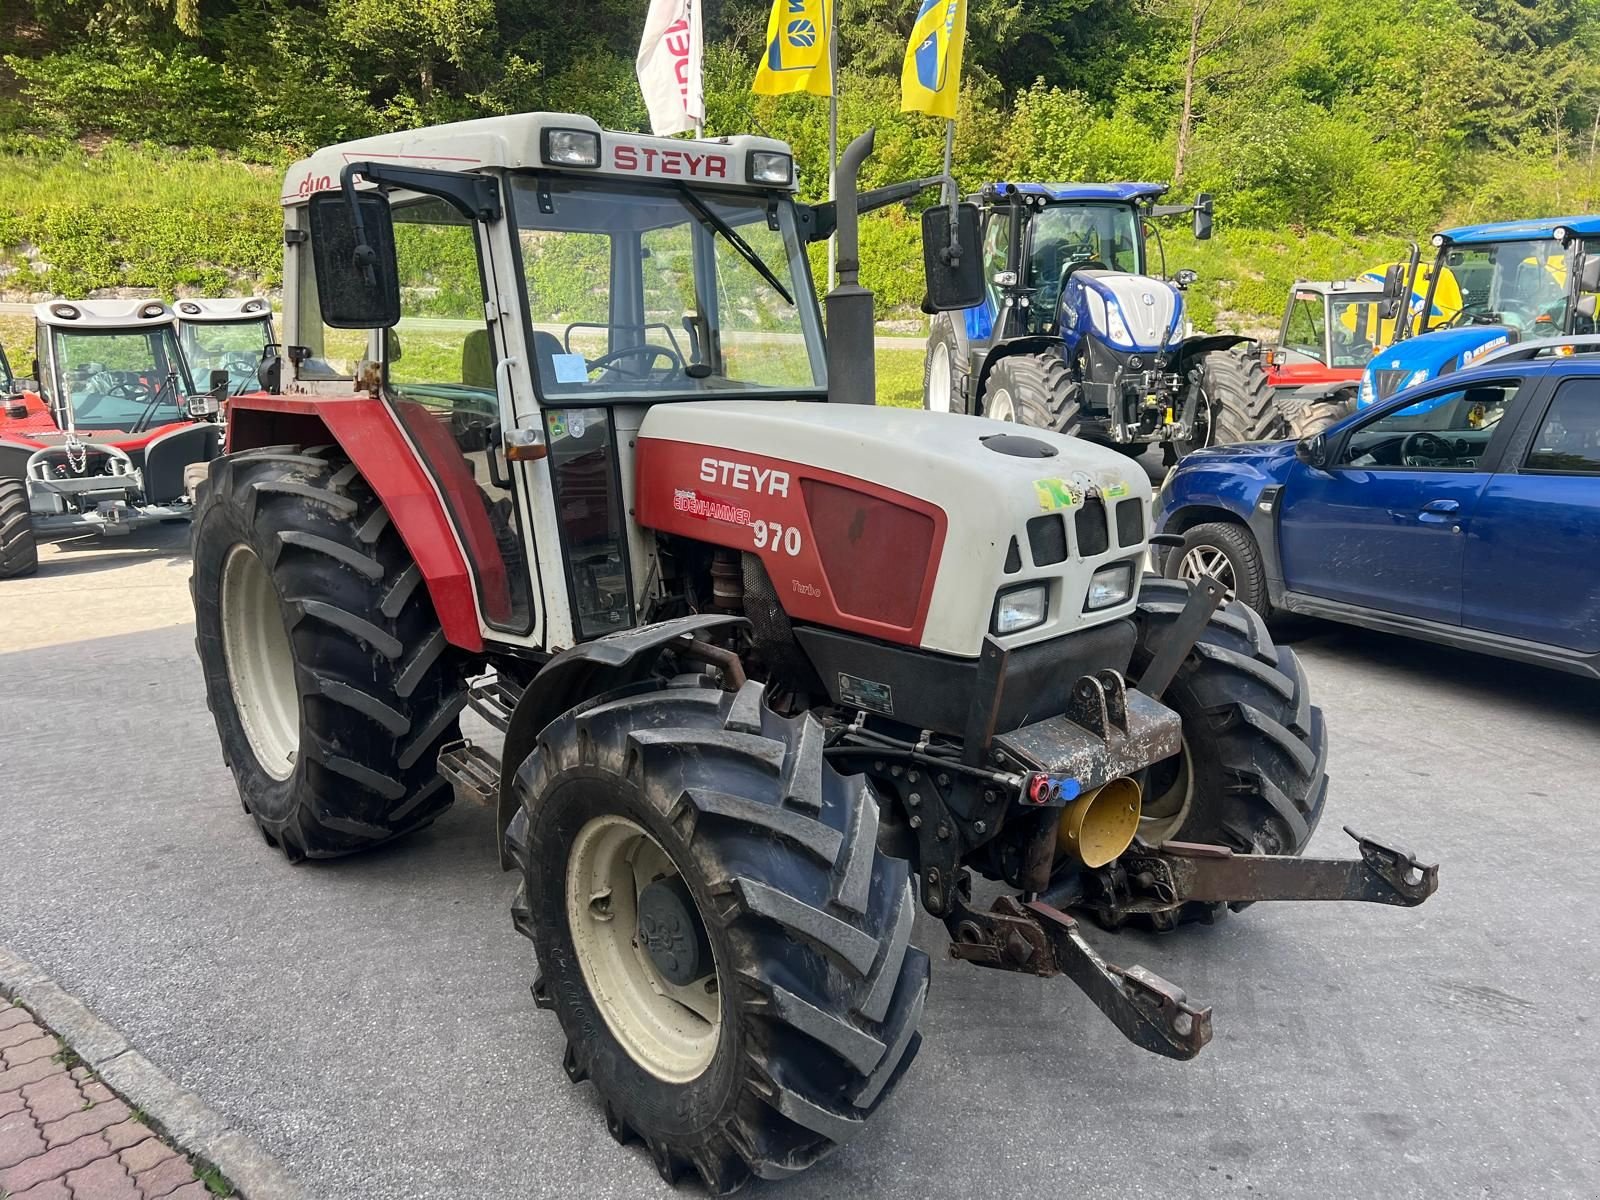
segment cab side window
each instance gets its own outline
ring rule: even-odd
[[[1285,347],[1313,357],[1319,361],[1324,359],[1324,320],[1320,298],[1297,297],[1291,309],[1284,337]]]
[[[1000,303],[1000,294],[993,281],[995,275],[1007,269],[1011,215],[1007,212],[996,211],[991,214],[985,230],[983,242],[983,267],[986,287],[991,305],[998,310]]]
[[[1515,381],[1485,383],[1426,396],[1359,427],[1349,436],[1339,460],[1342,465],[1370,468],[1427,468],[1443,470],[1474,470],[1494,435],[1502,416],[1508,411],[1519,387]]]
[[[1524,469],[1533,472],[1572,475],[1600,475],[1600,378],[1575,378],[1567,380],[1560,385],[1543,419],[1527,455]]]

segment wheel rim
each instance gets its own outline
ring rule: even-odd
[[[1141,807],[1139,826],[1139,837],[1148,844],[1157,845],[1174,837],[1188,818],[1194,795],[1194,780],[1189,746],[1186,737],[1176,764],[1176,771],[1170,783],[1154,796],[1147,796]]]
[[[927,404],[929,411],[940,412],[951,412],[952,385],[950,352],[947,345],[943,341],[936,343],[932,354],[928,387]]]
[[[1227,598],[1232,598],[1235,592],[1236,582],[1231,562],[1220,548],[1208,545],[1198,545],[1189,549],[1180,561],[1178,577],[1191,583],[1198,582],[1202,576],[1209,575],[1225,586]]]
[[[993,419],[1011,422],[1016,422],[1015,406],[1009,389],[1001,387],[994,389],[991,393],[988,401],[986,415]]]
[[[665,1082],[683,1084],[700,1076],[715,1058],[721,1027],[721,998],[714,956],[706,973],[683,987],[669,982],[654,963],[639,929],[639,896],[651,883],[681,875],[654,837],[633,821],[616,814],[592,818],[579,832],[570,853],[566,881],[567,916],[578,963],[589,990],[615,1038],[639,1066]]]
[[[292,649],[274,586],[260,558],[246,545],[237,545],[224,563],[220,595],[224,655],[234,704],[248,742],[260,767],[274,779],[285,780],[292,774],[299,743],[299,704]]]

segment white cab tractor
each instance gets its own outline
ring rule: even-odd
[[[265,354],[277,344],[270,304],[264,297],[244,298],[182,298],[175,302],[181,348],[192,372],[198,377],[210,378],[211,371],[225,371],[229,374],[228,395],[236,395],[256,387],[258,369]]]
[[[33,572],[38,539],[92,532],[119,534],[151,522],[188,518],[194,483],[221,448],[217,390],[200,392],[179,348],[173,310],[160,300],[49,301],[35,306],[36,353],[30,377],[12,381],[0,410],[0,579]]]

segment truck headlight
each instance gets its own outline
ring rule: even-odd
[[[1090,581],[1085,602],[1085,611],[1093,611],[1111,607],[1126,602],[1132,595],[1133,568],[1131,563],[1123,562],[1102,568],[1094,573]]]
[[[1013,634],[1042,624],[1046,619],[1048,607],[1048,583],[1036,583],[1014,587],[1001,591],[996,598],[991,631],[998,636]]]

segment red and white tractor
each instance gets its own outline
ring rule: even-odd
[[[1262,360],[1278,408],[1290,433],[1298,439],[1319,432],[1355,410],[1355,395],[1366,366],[1384,340],[1385,283],[1370,276],[1361,279],[1330,281],[1297,280],[1290,289],[1277,343],[1263,351]]]
[[[192,374],[209,379],[211,371],[225,371],[229,374],[228,395],[258,388],[258,370],[262,360],[277,344],[270,304],[264,297],[247,298],[183,298],[175,301],[173,307],[177,317],[180,345]]]
[[[1436,888],[1438,869],[1370,838],[1348,862],[1299,858],[1327,801],[1326,731],[1297,658],[1216,584],[1144,579],[1150,486],[1142,469],[1110,447],[988,419],[873,407],[871,295],[857,284],[856,176],[870,133],[844,154],[838,207],[800,205],[789,147],[757,136],[690,141],[608,132],[583,116],[531,113],[387,135],[322,150],[292,169],[285,184],[285,345],[275,388],[230,402],[228,454],[212,463],[192,527],[197,646],[218,731],[247,813],[290,860],[355,852],[429,825],[459,796],[493,808],[502,864],[518,876],[510,915],[538,956],[533,998],[561,1022],[569,1078],[593,1082],[616,1140],[641,1140],[664,1179],[695,1173],[716,1193],[798,1172],[859,1131],[905,1077],[919,1046],[930,961],[910,940],[918,904],[946,924],[952,956],[987,968],[1071,977],[1135,1044],[1180,1059],[1211,1038],[1210,1010],[1150,971],[1106,963],[1069,909],[1105,927],[1167,930],[1263,899],[1342,899],[1415,906]],[[927,222],[930,303],[951,310],[975,303],[975,212],[938,209]],[[805,245],[838,227],[841,271],[825,340]],[[975,875],[1008,889],[990,906],[974,899]],[[460,735],[464,709],[487,734]]]
[[[36,355],[31,379],[12,380],[0,416],[0,578],[29,574],[37,567],[37,540],[84,533],[122,534],[149,523],[188,517],[193,484],[220,449],[217,395],[197,392],[178,344],[174,313],[161,301],[86,300],[44,302],[35,307]]]

